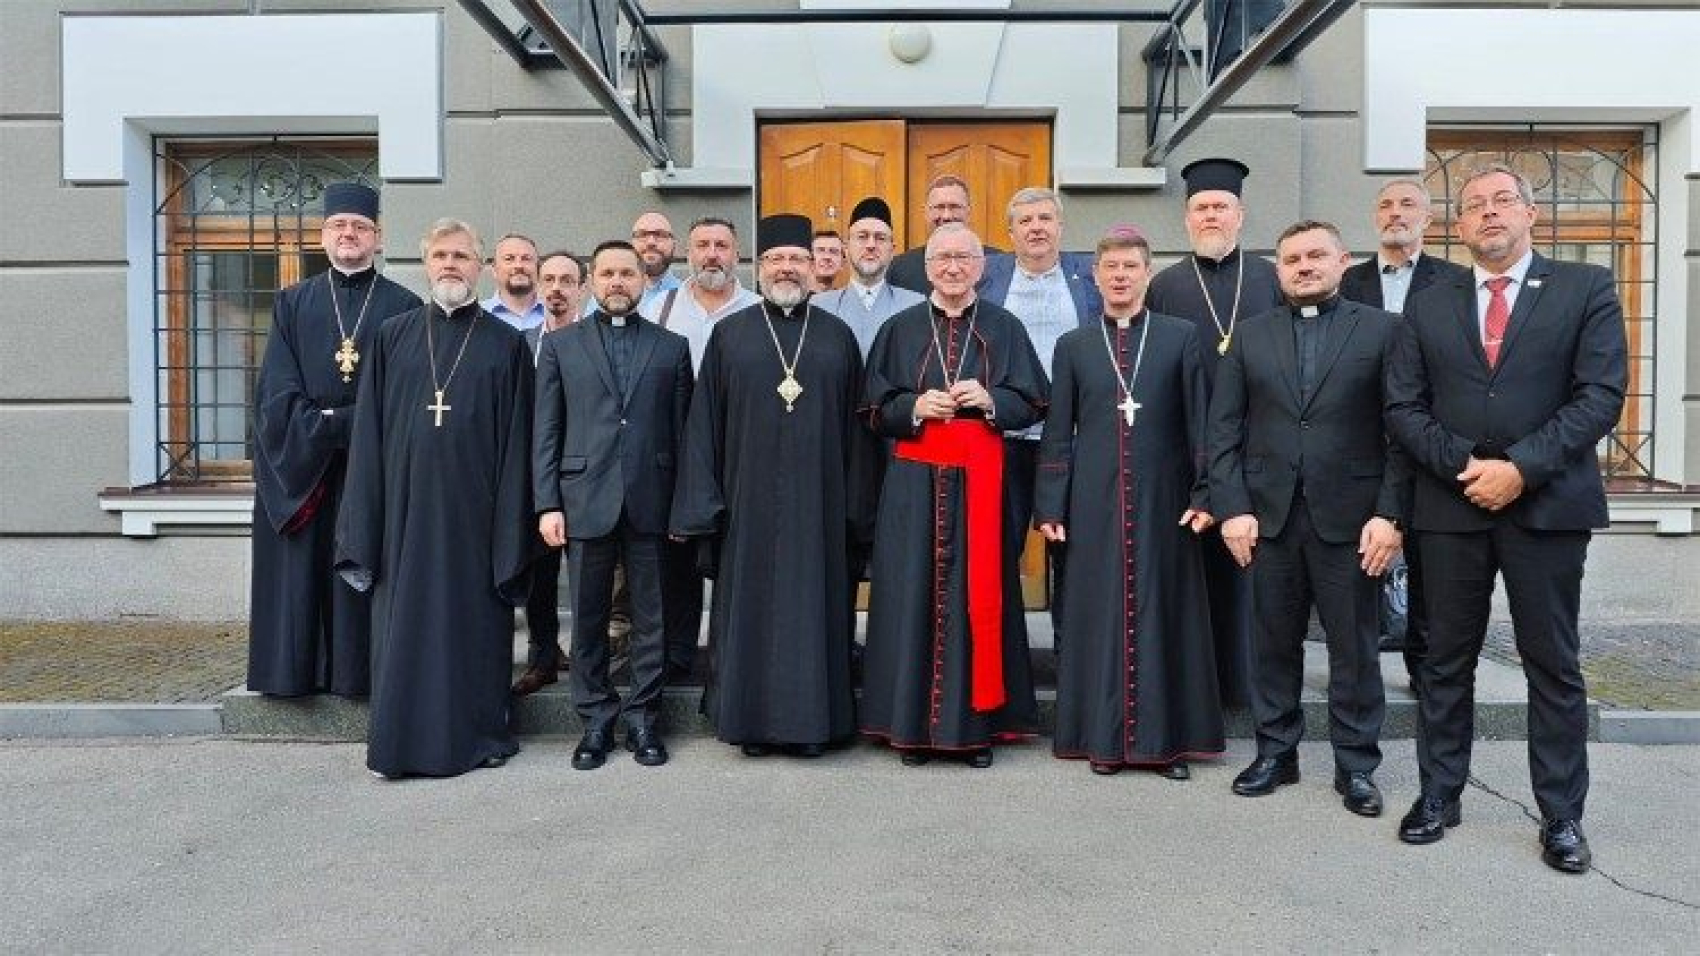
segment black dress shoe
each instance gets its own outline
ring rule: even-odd
[[[1336,772],[1334,785],[1335,791],[1343,796],[1343,805],[1352,813],[1367,817],[1377,817],[1383,813],[1383,802],[1381,793],[1368,772],[1358,772],[1344,774]]]
[[[477,766],[482,769],[490,769],[499,768],[505,765],[508,759],[506,756],[495,755],[484,758]]]
[[[1111,776],[1119,774],[1122,769],[1122,764],[1091,761],[1089,764],[1092,773],[1103,776]]]
[[[586,730],[573,754],[572,765],[576,770],[592,770],[603,766],[612,744],[612,734],[610,729],[605,727],[594,727]]]
[[[931,757],[926,751],[907,749],[900,752],[900,758],[902,765],[912,767],[924,765],[930,761]]]
[[[1185,761],[1173,761],[1169,763],[1154,767],[1153,772],[1169,780],[1182,781],[1190,779],[1190,767]]]
[[[1424,796],[1418,798],[1400,822],[1399,839],[1405,843],[1417,845],[1434,843],[1443,838],[1445,829],[1458,826],[1461,821],[1461,809],[1458,801],[1448,802],[1438,797]]]
[[[819,743],[795,744],[788,749],[793,756],[806,759],[815,759],[824,755],[824,746]]]
[[[985,769],[991,767],[994,761],[994,751],[989,747],[975,750],[970,752],[967,758],[967,766],[976,769]]]
[[[1233,780],[1232,789],[1234,793],[1244,796],[1260,796],[1273,793],[1278,786],[1297,783],[1300,778],[1296,755],[1289,753],[1279,756],[1260,756]]]
[[[541,667],[533,666],[526,669],[512,687],[513,696],[521,697],[528,696],[540,690],[545,686],[555,684],[558,680],[557,671],[552,667]]]
[[[632,752],[636,762],[641,765],[650,767],[663,765],[668,761],[668,753],[657,731],[651,727],[628,727],[625,746],[627,750]]]
[[[741,753],[746,757],[757,758],[768,756],[771,751],[767,745],[758,743],[745,743],[740,746]]]
[[[1543,861],[1550,867],[1561,872],[1576,874],[1587,872],[1591,862],[1591,851],[1586,839],[1582,833],[1579,821],[1567,819],[1548,819],[1543,822],[1540,837]]]

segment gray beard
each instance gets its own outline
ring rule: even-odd
[[[853,269],[863,285],[871,286],[878,283],[885,275],[889,266],[889,262],[881,262],[869,264],[857,260],[852,263]]]
[[[801,286],[787,282],[763,290],[764,297],[771,303],[777,307],[786,310],[792,309],[804,301],[807,295],[806,290]]]
[[[699,271],[694,274],[694,282],[698,287],[710,292],[718,292],[728,287],[732,277],[728,271],[718,268]]]
[[[456,280],[439,280],[431,285],[431,293],[433,300],[446,311],[453,311],[470,303],[474,297],[473,289],[469,284]]]
[[[1196,240],[1194,244],[1194,251],[1196,255],[1206,258],[1219,261],[1232,252],[1236,245],[1235,241],[1224,238],[1210,237]]]

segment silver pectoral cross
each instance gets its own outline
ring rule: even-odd
[[[1135,401],[1130,394],[1116,407],[1122,411],[1125,423],[1129,427],[1134,426],[1137,411],[1142,408],[1142,404]]]
[[[444,412],[452,409],[453,407],[444,403],[444,392],[438,389],[435,393],[436,399],[435,404],[427,404],[427,410],[434,413],[435,420],[433,425],[440,428],[442,424],[442,417]]]

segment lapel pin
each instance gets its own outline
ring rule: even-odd
[[[1544,281],[1540,279],[1529,279],[1526,283],[1529,288],[1540,288]]]

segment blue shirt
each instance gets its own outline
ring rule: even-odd
[[[527,331],[542,325],[546,316],[546,309],[541,299],[535,300],[530,308],[522,315],[509,309],[498,295],[481,303],[482,309],[521,331]]]

